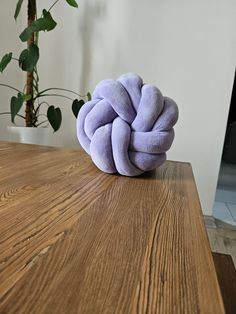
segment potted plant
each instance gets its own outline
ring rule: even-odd
[[[10,98],[10,108],[9,112],[1,112],[0,115],[10,115],[12,124],[15,124],[15,118],[18,117],[24,119],[26,128],[31,128],[27,130],[33,130],[32,128],[45,127],[50,125],[55,133],[60,128],[62,120],[62,116],[61,109],[53,105],[46,101],[47,97],[54,96],[61,97],[67,101],[71,101],[73,114],[74,114],[76,118],[81,106],[85,103],[84,99],[89,100],[92,98],[89,92],[85,95],[81,95],[76,92],[69,89],[56,87],[50,87],[40,91],[39,84],[39,77],[37,67],[40,54],[39,43],[39,33],[51,31],[55,28],[57,24],[51,12],[55,5],[60,1],[66,1],[71,7],[78,8],[77,0],[57,0],[47,9],[43,9],[41,14],[39,17],[37,10],[37,0],[18,0],[16,4],[14,18],[17,19],[21,11],[23,2],[27,2],[27,15],[28,21],[27,26],[21,33],[19,37],[22,42],[27,43],[27,47],[20,53],[19,57],[15,57],[12,52],[5,53],[0,62],[0,72],[4,71],[10,62],[16,62],[19,68],[26,73],[26,80],[25,85],[22,90],[8,84],[0,83],[0,87],[9,88],[13,90],[15,94]],[[25,109],[23,113],[21,112],[23,108]]]

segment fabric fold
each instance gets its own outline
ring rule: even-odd
[[[171,147],[175,135],[173,127],[176,123],[178,119],[178,108],[175,102],[169,97],[164,97],[159,89],[153,85],[145,84],[139,75],[131,73],[127,73],[118,78],[118,80],[102,80],[96,87],[92,96],[92,100],[85,103],[79,112],[77,119],[77,137],[85,151],[90,155],[95,165],[101,170],[107,173],[117,173],[127,176],[136,176],[141,174],[146,171],[152,170],[158,167],[166,161],[166,153]]]

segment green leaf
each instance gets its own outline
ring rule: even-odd
[[[31,35],[34,31],[32,26],[25,28],[25,30],[20,34],[19,38],[20,38],[22,42],[26,42],[30,37]]]
[[[84,104],[85,103],[84,100],[80,99],[82,100],[75,99],[72,104],[72,110],[75,117],[76,118],[77,118],[79,111]]]
[[[78,8],[78,5],[76,1],[74,0],[66,0],[66,1],[70,6]]]
[[[37,45],[33,44],[29,49],[24,49],[20,55],[19,60],[19,65],[23,71],[32,72],[38,61],[39,57],[39,49]]]
[[[29,94],[24,94],[23,97],[24,101],[28,101],[33,97]]]
[[[16,20],[20,12],[22,4],[24,0],[18,0],[15,11],[14,18]]]
[[[24,100],[24,98],[22,94],[20,93],[18,93],[17,97],[13,96],[11,99],[10,109],[11,113],[11,120],[13,124],[14,122],[15,117],[20,110],[23,104]]]
[[[0,64],[0,72],[2,73],[3,71],[10,62],[12,58],[12,54],[11,52],[6,54],[2,57]]]
[[[62,120],[62,116],[60,108],[56,108],[52,105],[48,107],[47,113],[47,117],[55,133],[59,128],[60,128]]]
[[[32,33],[42,31],[49,31],[53,30],[56,26],[57,24],[53,19],[50,12],[43,10],[43,16],[40,18],[34,21],[31,26],[27,27],[19,36],[21,40],[22,41],[24,42],[28,40],[32,34]]]
[[[28,49],[24,49],[21,53],[19,57],[19,65],[22,69],[23,71],[25,68],[25,64],[29,54],[29,50]]]
[[[91,93],[89,91],[87,94],[88,101],[90,101],[92,98]]]
[[[55,28],[57,24],[52,17],[50,12],[49,12],[44,9],[43,12],[43,18],[41,18],[33,22],[33,27],[35,27],[36,31],[50,31],[54,29]]]

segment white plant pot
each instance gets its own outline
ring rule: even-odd
[[[28,144],[46,145],[50,145],[50,132],[52,133],[50,129],[48,128],[44,128],[24,127],[12,126],[8,126],[9,141],[14,142],[18,142]]]

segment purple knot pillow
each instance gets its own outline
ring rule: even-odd
[[[92,96],[92,100],[87,102],[81,109],[78,115],[77,122],[77,136],[81,145],[84,149],[91,157],[96,166],[101,170],[107,173],[119,173],[126,176],[136,176],[160,166],[166,159],[166,152],[170,147],[174,138],[174,132],[173,127],[177,121],[178,117],[178,109],[176,103],[170,98],[163,96],[158,88],[152,85],[144,84],[141,78],[135,74],[129,73],[123,75],[116,80],[102,80],[96,87]]]

